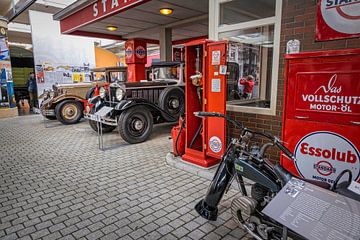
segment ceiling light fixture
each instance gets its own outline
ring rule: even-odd
[[[164,15],[168,15],[172,14],[174,10],[170,8],[162,8],[161,10],[160,8],[160,13]]]
[[[109,31],[116,31],[118,28],[119,27],[113,26],[108,26],[105,28]]]

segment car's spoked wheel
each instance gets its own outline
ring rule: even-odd
[[[73,124],[79,122],[82,116],[82,113],[83,107],[81,103],[77,101],[73,100],[65,100],[57,105],[55,109],[56,117],[58,120],[64,124]]]
[[[168,102],[168,108],[167,108],[169,113],[173,116],[175,116],[179,115],[181,109],[181,105],[183,104],[182,98],[178,96],[174,96],[170,98]]]
[[[162,113],[163,118],[168,121],[176,121],[184,110],[185,102],[185,96],[184,92],[181,88],[177,87],[170,87],[163,90],[159,97],[159,104],[160,108],[167,112],[169,114]],[[172,116],[173,118],[169,117]]]
[[[137,137],[142,135],[147,126],[146,126],[147,124],[146,119],[142,116],[138,115],[140,116],[134,116],[134,117],[130,119],[130,126],[129,130],[132,136],[133,136]]]
[[[122,138],[127,142],[132,144],[146,141],[150,135],[153,125],[153,118],[151,112],[147,108],[143,107],[133,107],[121,113],[118,123],[119,128],[119,132]]]
[[[78,114],[78,109],[76,105],[72,103],[68,103],[64,105],[62,109],[62,115],[65,121],[72,121]]]

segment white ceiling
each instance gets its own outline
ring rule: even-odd
[[[159,31],[161,27],[173,26],[172,39],[177,40],[203,36],[208,34],[208,21],[207,17],[208,13],[208,4],[209,0],[152,0],[148,2],[118,14],[85,26],[78,29],[78,30],[97,33],[111,34],[120,36],[124,38],[144,38],[158,40],[159,38]],[[166,7],[174,9],[174,13],[169,16],[160,15],[159,10]],[[114,25],[118,27],[118,30],[111,32],[107,31],[105,27],[109,25]]]

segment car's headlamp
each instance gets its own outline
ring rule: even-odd
[[[50,98],[54,97],[55,93],[55,92],[50,90],[48,95],[49,95]]]
[[[120,101],[124,98],[125,94],[125,90],[121,88],[117,88],[116,91],[115,95],[117,96],[115,96],[118,101]]]
[[[101,98],[105,98],[106,94],[106,89],[103,87],[102,86],[99,90],[99,95]]]

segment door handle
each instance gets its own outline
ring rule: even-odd
[[[295,116],[295,118],[300,119],[308,119],[310,117],[304,116]]]
[[[349,122],[355,125],[360,125],[360,122],[355,121],[351,121]]]

